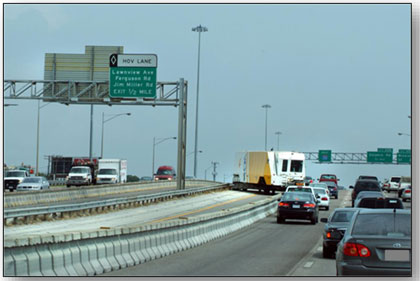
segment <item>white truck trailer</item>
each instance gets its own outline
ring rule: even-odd
[[[118,183],[125,183],[127,180],[127,160],[115,159],[100,159],[99,161],[97,177],[96,184]]]
[[[290,185],[303,184],[303,180],[305,176],[305,157],[304,153],[285,151],[252,151],[248,152],[240,152],[236,153],[233,181],[234,189],[246,190],[247,188],[263,190],[267,193],[272,192],[274,193],[276,190],[283,191]]]

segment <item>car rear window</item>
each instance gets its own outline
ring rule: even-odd
[[[308,188],[290,188],[286,191],[291,192],[305,192],[312,193],[312,190]]]
[[[390,181],[393,182],[399,183],[401,178],[399,177],[392,177]]]
[[[352,235],[379,235],[383,236],[406,237],[411,237],[411,222],[410,215],[406,214],[383,213],[381,214],[362,214],[358,215],[353,226],[352,231]]]
[[[311,201],[311,195],[309,194],[299,194],[286,192],[282,197],[281,200],[286,201]]]
[[[336,176],[334,175],[323,175],[322,174],[321,179],[331,179],[335,180],[336,178]]]
[[[365,182],[360,182],[356,183],[355,190],[357,192],[361,191],[359,190],[370,191],[382,191],[377,183],[377,182],[370,181],[363,181]]]
[[[348,222],[352,219],[354,212],[344,211],[336,211],[331,220],[331,222]]]

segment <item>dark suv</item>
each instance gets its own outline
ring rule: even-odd
[[[353,189],[352,196],[352,207],[354,207],[354,202],[359,192],[364,191],[377,191],[381,192],[381,188],[378,181],[377,180],[367,179],[360,179],[362,180],[357,180],[355,186],[350,186],[351,189]]]

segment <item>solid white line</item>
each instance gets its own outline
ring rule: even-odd
[[[304,265],[304,268],[308,268],[313,267],[311,266],[315,263],[312,261],[308,262]]]

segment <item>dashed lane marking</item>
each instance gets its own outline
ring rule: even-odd
[[[308,261],[310,262],[305,263],[304,268],[308,268],[313,267],[311,266],[315,263],[312,261]]]

